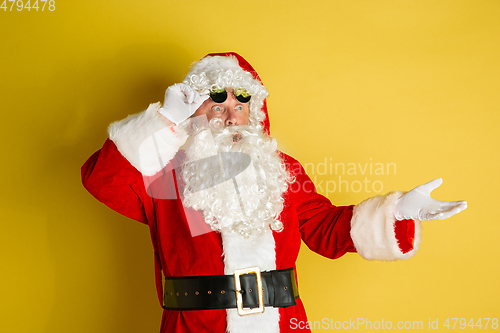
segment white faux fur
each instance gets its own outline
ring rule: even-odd
[[[229,275],[233,273],[235,269],[239,269],[257,266],[263,271],[276,270],[275,255],[275,241],[272,231],[269,229],[261,234],[255,233],[248,238],[244,238],[238,234],[234,233],[223,232],[222,235],[224,254],[225,274]],[[279,308],[265,307],[264,313],[251,315],[240,317],[235,309],[227,309],[227,332],[232,333],[251,333],[255,332],[264,333],[275,333],[279,332]]]
[[[165,125],[157,112],[161,105],[160,103],[155,103],[150,105],[146,111],[137,114],[131,115],[120,121],[115,122],[110,125],[108,130],[110,139],[115,143],[119,152],[138,170],[145,176],[149,176],[153,175],[162,169],[173,157],[188,137],[187,133],[179,127],[174,127],[175,132]]]
[[[364,201],[354,207],[351,223],[351,237],[357,251],[363,258],[371,260],[388,260],[407,259],[415,255],[420,243],[421,239],[420,233],[421,229],[420,221],[415,221],[415,236],[413,250],[403,254],[400,249],[395,235],[394,224],[397,223],[394,217],[395,202],[402,196],[404,192],[392,192],[385,196],[377,196]]]
[[[193,63],[191,68],[184,81],[184,83],[188,85],[191,84],[190,79],[193,75],[199,75],[203,73],[209,73],[219,71],[233,70],[234,71],[242,71],[242,69],[239,65],[238,60],[233,56],[211,56],[203,58],[199,61]]]

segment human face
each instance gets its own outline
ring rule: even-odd
[[[197,116],[206,115],[209,122],[212,118],[218,118],[222,120],[225,126],[240,125],[249,125],[249,107],[248,103],[242,103],[234,97],[234,90],[230,89],[225,89],[228,93],[227,99],[222,103],[216,103],[209,98],[197,109],[193,116]]]

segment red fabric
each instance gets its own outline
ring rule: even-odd
[[[405,220],[397,221],[395,223],[395,233],[399,247],[402,253],[407,253],[414,249],[415,229],[415,222],[410,219]]]
[[[82,178],[85,188],[100,201],[121,214],[149,225],[154,250],[158,295],[161,303],[161,268],[166,276],[184,276],[224,274],[223,252],[220,234],[212,231],[193,238],[180,199],[154,199],[149,196],[141,175],[118,151],[113,142],[108,139],[101,150],[92,155],[82,168]],[[324,197],[316,193],[314,186],[302,167],[295,159],[283,154],[284,159],[288,167],[297,179],[295,186],[284,194],[285,206],[280,218],[284,225],[284,230],[280,233],[274,233],[276,245],[276,269],[294,268],[302,239],[313,251],[330,258],[337,258],[349,251],[355,251],[350,235],[350,222],[352,215],[352,206],[344,207],[335,207]],[[212,310],[208,311],[164,311],[161,332],[226,332],[226,310]],[[307,320],[304,308],[299,299],[296,306],[280,309],[282,332],[291,332],[290,319]],[[175,188],[178,195],[178,186],[174,176],[169,173],[175,173],[171,166],[165,168],[165,177],[157,177],[155,181],[163,184],[152,184],[156,188]],[[187,210],[188,214],[195,217],[200,225],[205,224],[199,211]]]

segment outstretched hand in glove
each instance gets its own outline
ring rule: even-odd
[[[431,198],[430,193],[435,189],[439,187],[443,182],[442,178],[438,178],[427,183],[419,186],[404,194],[396,203],[395,216],[396,220],[401,220],[408,219],[424,221],[425,220],[440,220],[448,218],[467,208],[467,201],[438,201]]]

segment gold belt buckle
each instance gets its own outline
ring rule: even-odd
[[[240,316],[243,316],[253,314],[263,313],[265,309],[264,307],[263,292],[261,272],[259,267],[249,267],[251,268],[239,269],[235,270],[233,274],[234,276],[237,306],[237,311]],[[251,309],[252,308],[244,309],[243,306],[243,301],[241,291],[241,286],[240,275],[255,273],[256,275],[258,296],[259,306],[260,307]]]

